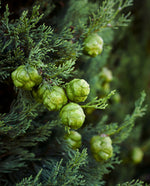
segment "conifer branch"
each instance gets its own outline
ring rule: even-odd
[[[129,181],[121,184],[117,184],[117,186],[148,186],[148,185],[144,183],[144,181],[137,179],[139,180],[133,180],[129,182]]]
[[[112,96],[115,94],[115,90],[113,91],[111,91],[107,96],[103,98],[99,98],[99,99],[96,97],[91,101],[85,105],[81,105],[81,107],[86,108],[102,109],[104,109],[108,106],[107,102],[111,97]]]
[[[63,82],[62,78],[64,79],[68,79],[66,78],[71,77],[74,70],[74,66],[75,62],[74,60],[69,60],[65,62],[65,63],[57,65],[53,64],[51,64],[51,63],[46,66],[48,67],[44,69],[44,73],[43,74],[47,81],[49,81],[54,85],[59,85],[63,83],[64,81]]]
[[[64,186],[69,185],[85,185],[85,183],[84,179],[79,170],[84,167],[87,163],[87,151],[88,150],[84,149],[80,152],[78,150],[76,151],[69,151],[69,157],[68,161],[66,165],[64,165],[64,161],[66,161],[62,159],[56,163],[55,161],[47,161],[45,162],[47,169],[48,170],[43,169],[41,176],[43,177],[43,184],[46,186],[50,186],[48,185],[55,186],[60,185]]]
[[[16,186],[42,186],[42,183],[37,183],[39,182],[39,178],[42,171],[42,169],[41,169],[38,174],[37,174],[35,178],[33,178],[32,174],[31,176],[27,178],[23,178],[23,180],[19,183],[16,184]]]
[[[103,162],[98,162],[94,160],[91,158],[89,158],[89,164],[84,168],[82,169],[85,171],[83,171],[85,179],[86,180],[85,185],[90,185],[92,183],[94,185],[104,185],[105,181],[103,180],[103,176],[110,173],[111,170],[115,168],[115,165],[120,164],[120,160],[118,160],[118,158],[113,157],[112,156],[111,161]],[[92,171],[89,171],[90,170]]]
[[[89,27],[88,34],[92,33],[96,31],[103,31],[101,30],[107,27],[119,28],[117,27],[119,26],[125,26],[129,22],[128,18],[130,14],[125,15],[127,16],[121,15],[121,18],[118,18],[118,20],[116,20],[118,15],[122,9],[127,8],[125,7],[131,6],[133,1],[131,0],[124,0],[126,1],[120,0],[122,1],[118,0],[115,1],[111,0],[104,0],[97,13],[93,13],[91,17],[90,18],[90,23]]]
[[[49,112],[44,106],[44,100],[42,105],[34,99],[32,90],[28,91],[16,87],[16,95],[8,113],[0,114],[0,160],[0,184],[22,186],[22,185],[35,186],[42,186],[93,185],[104,185],[103,176],[116,167],[114,165],[121,163],[116,155],[119,151],[119,144],[127,138],[133,129],[136,118],[144,115],[147,107],[143,105],[145,98],[145,93],[141,92],[141,98],[136,102],[134,112],[130,115],[126,116],[122,124],[112,123],[106,125],[107,119],[109,114],[96,124],[94,119],[90,124],[84,125],[78,130],[82,135],[82,145],[80,151],[71,149],[64,138],[66,127],[62,125],[59,119],[57,121],[58,112]],[[36,90],[44,84],[45,80],[51,90],[52,85],[61,85],[61,87],[65,87],[66,80],[76,73],[75,63],[87,59],[83,52],[83,41],[87,35],[97,32],[105,31],[101,33],[106,45],[112,41],[112,29],[116,29],[120,26],[126,26],[130,20],[130,13],[123,14],[122,10],[132,5],[133,0],[105,0],[101,1],[71,0],[69,2],[48,0],[41,1],[37,0],[31,11],[23,11],[19,19],[11,20],[8,4],[3,16],[0,20],[0,82],[12,86],[11,74],[19,65],[30,65],[35,67],[42,78],[42,83],[35,85],[33,89]],[[108,101],[115,93],[115,91],[110,92],[106,97],[102,98],[96,97],[95,94],[102,89],[98,74],[97,74],[108,58],[108,48],[104,47],[104,53],[99,57],[93,59],[89,58],[92,62],[92,68],[88,71],[93,71],[91,80],[95,83],[98,82],[98,86],[94,88],[95,93],[92,100],[80,106],[83,108],[104,109],[108,106]],[[107,161],[97,162],[92,155],[89,144],[91,138],[95,135],[100,135],[105,134],[104,136],[112,136],[113,155]],[[132,185],[142,185],[143,181],[134,180],[130,182],[123,183],[123,186]],[[26,177],[19,183],[17,175],[24,177],[24,173],[22,171],[25,166],[27,168],[24,172],[32,176]],[[17,177],[12,181],[6,177],[13,174]],[[65,6],[61,13],[57,11],[58,6]],[[47,15],[49,20],[44,23],[43,22]],[[86,65],[80,64],[82,69],[87,66],[87,62]],[[81,79],[82,71],[81,70],[78,75]],[[41,92],[43,100],[46,94]],[[73,113],[76,117],[76,112],[72,110]],[[104,37],[109,34],[110,38]],[[42,4],[41,8],[37,3]],[[101,57],[101,64],[98,63]],[[54,7],[56,7],[56,14]],[[52,98],[48,95],[50,100]]]
[[[131,115],[127,115],[124,120],[124,121],[117,129],[113,131],[110,135],[114,135],[115,133],[115,137],[114,142],[119,143],[125,140],[129,135],[131,131],[134,126],[135,121],[138,117],[142,117],[145,113],[147,109],[147,105],[144,105],[143,107],[143,103],[145,99],[146,95],[144,91],[141,94],[140,100],[139,98],[135,103],[135,108],[132,114]]]

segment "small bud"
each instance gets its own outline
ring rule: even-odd
[[[133,163],[138,164],[143,160],[144,153],[143,152],[141,149],[142,148],[136,147],[135,147],[132,149],[131,156]]]
[[[121,11],[122,9],[122,7],[119,7],[118,10]]]
[[[78,102],[84,102],[86,99],[90,91],[89,84],[83,79],[74,79],[68,83],[66,87],[66,92],[68,97],[71,101]]]
[[[69,103],[62,108],[60,112],[60,117],[63,124],[73,129],[77,129],[81,127],[83,124],[85,119],[85,115],[82,108],[81,107],[81,106],[75,103],[71,103],[73,102]]]
[[[102,53],[103,47],[103,40],[98,34],[94,33],[92,34],[85,39],[84,44],[84,50],[83,48],[84,53],[92,57],[96,57],[98,55]]]
[[[110,84],[106,82],[106,84],[105,82],[102,86],[102,89],[104,94],[108,94],[110,91]]]
[[[103,67],[103,68],[100,74],[100,79],[101,77],[104,81],[105,82],[111,82],[113,79],[112,71],[107,68],[108,67]]]
[[[119,93],[114,93],[116,94],[112,97],[112,101],[115,103],[119,103],[121,101],[121,97]]]
[[[27,66],[23,65],[20,65],[22,66],[19,66],[16,70],[12,72],[11,77],[15,86],[18,87],[20,87],[26,90],[32,90],[32,88],[36,85],[40,84],[42,81],[42,77],[39,75],[37,69],[32,66],[25,67]]]
[[[108,23],[107,26],[108,27],[112,27],[112,24]]]
[[[95,161],[101,161],[106,160],[112,157],[113,153],[112,141],[110,137],[108,136],[103,136],[105,135],[101,136],[97,135],[98,136],[93,136],[90,142],[91,146],[91,150],[95,159],[97,160]]]

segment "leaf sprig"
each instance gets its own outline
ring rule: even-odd
[[[123,15],[119,15],[121,11],[122,10],[127,7],[131,6],[133,3],[133,1],[131,0],[124,0],[126,1],[120,0],[115,0],[117,1],[111,0],[105,0],[100,7],[97,12],[92,14],[90,18],[89,17],[90,23],[88,33],[88,34],[96,31],[100,31],[105,28],[108,27],[118,28],[118,26],[125,26],[128,24],[129,20],[130,13],[126,14],[128,15],[121,14]]]
[[[114,90],[110,92],[106,97],[102,98],[95,97],[92,101],[88,102],[86,105],[82,105],[81,107],[86,108],[90,108],[101,109],[105,109],[108,105],[107,101],[111,98],[111,95],[112,97],[115,93],[115,90]]]

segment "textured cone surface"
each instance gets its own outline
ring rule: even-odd
[[[78,102],[84,102],[86,100],[88,95],[89,95],[90,89],[89,84],[83,79],[74,79],[68,83],[66,87],[66,92],[68,97],[71,101]]]
[[[26,90],[32,90],[32,88],[36,85],[40,84],[42,82],[42,78],[38,73],[38,72],[34,67],[30,66],[26,67],[25,65],[20,65],[22,66],[19,66],[16,70],[12,72],[11,77],[15,86],[18,87],[20,87]]]
[[[81,106],[75,103],[69,103],[63,107],[60,112],[60,117],[63,124],[73,129],[77,129],[81,127],[83,124],[85,119],[85,115],[82,108],[81,107]]]
[[[85,39],[84,44],[84,50],[83,48],[84,53],[92,57],[96,57],[98,55],[102,53],[103,47],[103,40],[98,34],[94,33],[95,34],[92,34]]]
[[[81,142],[82,138],[81,135],[76,131],[69,131],[71,132],[66,135],[65,134],[65,138],[69,146],[73,149],[75,149],[80,148],[82,141]]]
[[[45,106],[49,111],[58,110],[62,108],[62,106],[66,104],[67,102],[67,98],[64,90],[63,89],[63,88],[56,86],[54,86],[52,90],[48,90],[48,89],[46,90],[43,96],[43,103]]]
[[[91,146],[91,150],[95,159],[97,160],[95,161],[101,161],[109,159],[111,156],[112,158],[113,152],[112,141],[110,137],[106,136],[102,137],[103,136],[93,136],[90,142]]]

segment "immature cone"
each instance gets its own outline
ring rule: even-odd
[[[44,83],[38,87],[38,89],[33,90],[32,93],[36,100],[37,101],[41,103],[43,102],[43,96],[45,92],[48,88],[48,84],[46,83]]]
[[[43,103],[45,106],[49,111],[58,110],[67,103],[67,98],[65,93],[63,89],[63,88],[56,86],[55,86],[51,89],[53,90],[47,89],[43,95]]]
[[[121,97],[119,93],[115,93],[115,94],[112,98],[113,102],[115,103],[119,103],[121,99]]]
[[[84,44],[84,50],[83,48],[84,53],[92,57],[96,57],[98,55],[102,53],[103,47],[103,40],[98,34],[94,33],[92,34],[85,39]]]
[[[107,67],[103,67],[103,68],[100,74],[100,79],[101,77],[104,81],[105,82],[109,83],[110,82],[113,80],[113,76],[111,70],[110,71]]]
[[[131,156],[133,163],[137,164],[140,163],[143,159],[144,154],[142,150],[140,149],[142,148],[136,147],[135,147],[132,149]]]
[[[65,139],[70,147],[73,149],[75,149],[80,148],[82,141],[81,142],[82,138],[82,137],[78,132],[74,131],[69,131],[71,132],[65,135]]]
[[[26,90],[32,90],[32,88],[36,85],[40,84],[42,81],[42,77],[39,75],[37,69],[32,66],[27,66],[27,67],[24,65],[20,65],[22,66],[19,66],[16,70],[12,72],[11,77],[15,86],[18,87],[20,87]]]
[[[82,108],[81,107],[81,106],[75,103],[69,103],[63,107],[60,112],[60,117],[63,124],[73,129],[77,129],[81,127],[83,124],[85,119],[85,115]]]
[[[93,136],[90,142],[91,146],[91,150],[95,159],[97,160],[95,161],[101,161],[109,159],[111,156],[112,158],[113,152],[112,141],[110,137],[108,136],[100,136],[96,135],[98,136]]]
[[[109,93],[110,91],[110,84],[107,82],[102,85],[102,90],[104,94],[104,95]]]
[[[71,101],[78,102],[84,102],[86,99],[90,91],[90,88],[88,83],[83,79],[74,79],[68,83],[66,87],[66,92],[68,97]]]

